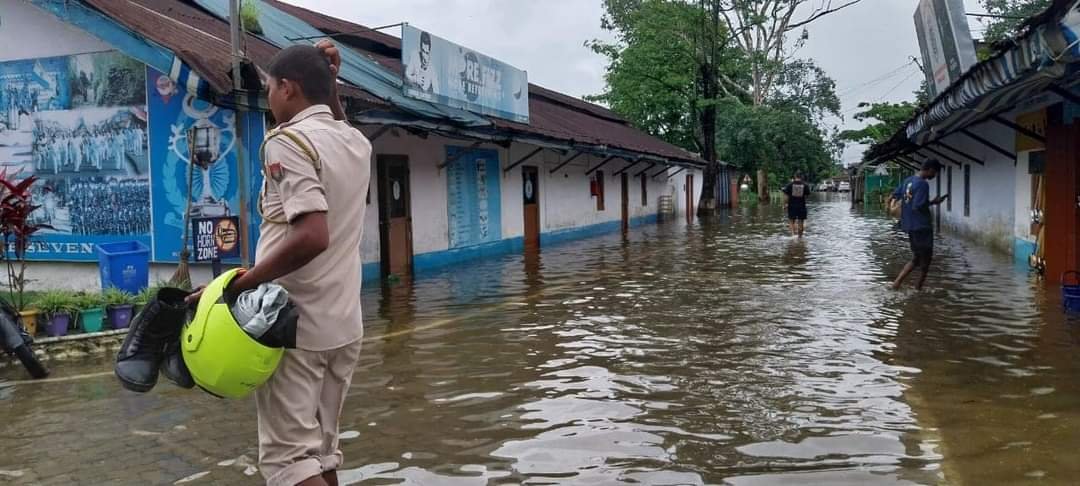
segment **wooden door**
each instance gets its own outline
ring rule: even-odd
[[[688,222],[693,221],[694,213],[694,203],[693,199],[694,191],[694,179],[693,174],[687,174],[685,187],[686,195],[686,206],[687,210],[686,217]]]
[[[1048,110],[1044,180],[1046,185],[1044,214],[1045,234],[1041,241],[1046,267],[1046,280],[1057,284],[1063,272],[1077,270],[1077,253],[1080,249],[1080,212],[1078,204],[1080,169],[1080,124],[1067,124],[1063,122],[1063,109],[1061,105],[1057,105]]]
[[[628,232],[629,228],[629,175],[625,172],[621,174],[621,228],[624,233]]]
[[[540,248],[540,201],[538,168],[534,166],[522,166],[523,186],[524,230],[524,244],[527,252],[534,252]]]
[[[412,274],[412,248],[410,179],[408,158],[404,156],[386,155],[378,155],[378,175],[381,264],[383,277],[394,275],[401,278],[406,278]]]

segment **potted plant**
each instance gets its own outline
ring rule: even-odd
[[[101,294],[93,293],[81,293],[76,298],[76,303],[79,313],[79,325],[82,330],[87,333],[93,333],[102,331],[104,318],[104,301]]]
[[[109,288],[104,292],[103,297],[107,312],[108,321],[112,329],[126,329],[130,323],[132,319],[135,304],[137,297],[134,295],[115,288]]]
[[[66,335],[72,324],[72,318],[77,311],[76,302],[74,297],[71,293],[62,291],[51,291],[45,293],[37,300],[36,305],[37,309],[43,313],[47,319],[47,323],[45,329],[46,334],[51,337],[57,337]]]
[[[28,309],[25,294],[26,280],[25,273],[27,265],[26,258],[31,238],[38,230],[51,228],[47,225],[34,223],[30,215],[40,207],[31,203],[31,188],[38,178],[31,176],[16,182],[17,174],[9,176],[5,169],[0,174],[0,240],[0,254],[6,265],[8,281],[8,293],[9,303],[19,312],[23,325],[29,332],[36,331],[37,311]]]
[[[9,300],[12,306],[17,312],[20,325],[23,327],[30,336],[36,336],[38,327],[38,321],[41,313],[35,306],[40,294],[33,295],[35,296],[25,298],[23,310],[18,310],[18,306],[14,305],[14,299]]]

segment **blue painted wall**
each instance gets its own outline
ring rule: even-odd
[[[1016,264],[1025,266],[1029,266],[1029,257],[1035,253],[1036,247],[1035,243],[1021,238],[1014,238],[1014,249],[1013,253]]]

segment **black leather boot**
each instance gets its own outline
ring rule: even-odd
[[[172,288],[161,288],[152,300],[134,318],[116,359],[115,374],[126,389],[137,392],[146,392],[151,390],[156,384],[160,368],[165,358],[167,345],[178,342],[187,311],[185,300],[189,292]]]
[[[190,389],[194,388],[196,384],[189,371],[183,358],[180,340],[176,339],[168,342],[166,345],[164,361],[161,368],[161,373],[170,381],[177,386],[186,389]],[[197,307],[193,305],[189,305],[184,323],[191,322]]]
[[[164,361],[161,367],[161,373],[170,381],[177,386],[182,388],[189,389],[194,388],[196,384],[183,359],[179,338],[166,343],[165,356]]]

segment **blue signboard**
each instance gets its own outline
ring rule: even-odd
[[[529,120],[528,83],[527,73],[497,60],[405,24],[402,31],[402,61],[404,68],[404,91],[406,95],[415,98],[527,124]]]
[[[466,247],[501,239],[501,218],[500,165],[498,154],[495,150],[479,149],[470,149],[463,147],[447,146],[447,158],[454,158],[463,150],[469,151],[447,166],[448,197],[449,238],[451,248]]]
[[[154,176],[152,183],[154,230],[153,253],[155,261],[177,261],[182,247],[184,216],[190,198],[192,218],[214,218],[239,215],[240,196],[237,160],[237,115],[235,111],[217,106],[197,98],[166,76],[151,69],[147,80],[151,118],[151,159]],[[187,133],[193,127],[206,128],[210,134],[210,160],[205,164],[193,163],[188,148]],[[249,130],[259,131],[258,138],[262,136],[260,123],[258,127],[248,126]]]
[[[146,71],[143,64],[116,51],[48,58],[21,60],[0,63],[0,170],[10,179],[21,179],[33,175],[40,179],[33,189],[34,202],[42,207],[32,215],[32,222],[51,226],[35,237],[28,251],[30,258],[38,260],[96,261],[95,244],[135,240],[149,245],[151,231],[149,165],[147,146]]]

